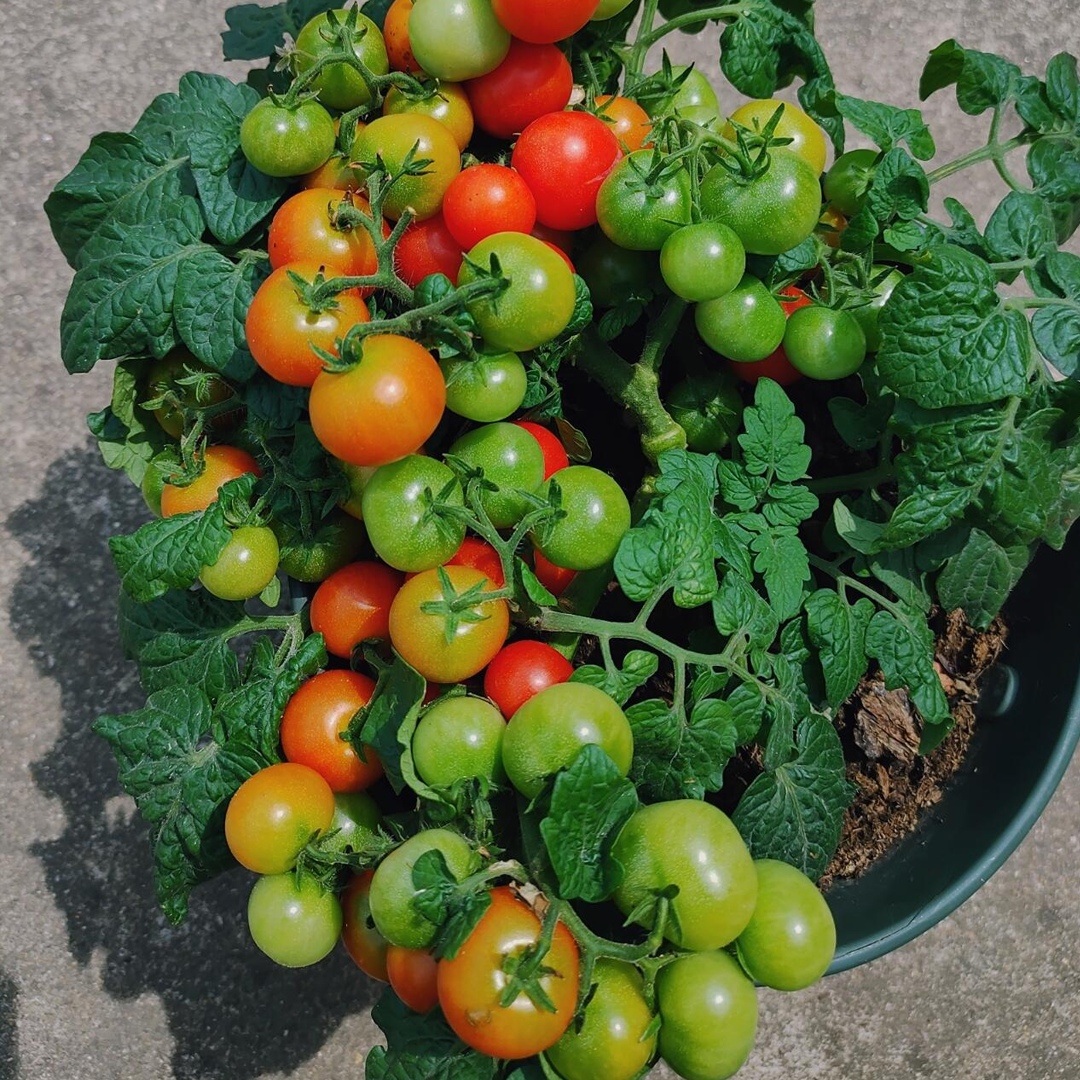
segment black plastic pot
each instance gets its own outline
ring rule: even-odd
[[[991,679],[998,682],[986,695],[990,700],[976,729],[968,756],[938,805],[928,812],[918,828],[860,878],[837,885],[827,895],[838,925],[838,952],[829,973],[843,971],[878,958],[906,944],[958,908],[1002,866],[1038,819],[1062,778],[1080,739],[1080,543],[1074,541],[1063,553],[1042,552],[1022,580],[1005,612],[1009,630],[1008,647]]]

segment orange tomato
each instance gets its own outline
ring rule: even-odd
[[[426,1014],[432,1011],[438,1004],[437,973],[437,962],[428,951],[421,949],[411,949],[389,944],[386,955],[387,975],[391,986],[403,1003],[416,1013]]]
[[[394,0],[387,12],[383,28],[383,34],[391,69],[416,74],[421,73],[422,69],[413,55],[410,44],[408,26],[415,0]]]
[[[628,98],[609,95],[599,95],[596,99],[598,117],[609,125],[626,154],[643,148],[652,130],[652,123],[650,117],[640,105]]]
[[[378,268],[378,260],[370,234],[360,225],[341,230],[334,225],[334,211],[344,201],[363,212],[371,212],[366,199],[359,195],[328,187],[302,190],[287,200],[277,211],[270,226],[267,243],[271,266],[275,269],[297,262],[311,262],[336,271],[342,276],[362,276],[374,274]]]
[[[343,913],[342,941],[349,955],[361,970],[370,977],[384,983],[389,981],[387,966],[387,942],[374,926],[371,919],[369,897],[371,880],[375,871],[368,869],[353,877],[341,898]]]
[[[246,473],[261,476],[261,471],[255,459],[244,450],[230,446],[211,446],[206,448],[203,472],[194,482],[182,488],[166,483],[162,489],[161,502],[162,517],[168,517],[178,514],[204,510],[217,500],[219,489],[226,483]]]

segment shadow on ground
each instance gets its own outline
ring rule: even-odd
[[[54,748],[32,767],[34,781],[43,793],[62,802],[68,822],[60,838],[35,842],[30,850],[42,863],[56,903],[66,917],[71,954],[84,965],[99,948],[104,954],[103,988],[113,997],[130,1000],[150,991],[160,996],[174,1041],[173,1071],[178,1080],[245,1080],[270,1072],[289,1072],[316,1052],[344,1018],[370,1006],[375,988],[339,950],[316,968],[292,972],[275,966],[253,947],[246,929],[245,910],[251,876],[237,870],[197,890],[186,924],[170,928],[154,901],[146,830],[117,784],[115,764],[106,744],[91,733],[90,724],[100,712],[122,712],[141,705],[142,695],[132,666],[123,661],[114,627],[117,582],[105,541],[109,535],[134,530],[147,516],[139,495],[123,475],[105,470],[93,446],[65,454],[50,466],[41,497],[24,503],[11,516],[6,525],[31,556],[13,591],[10,614],[13,629],[28,649],[40,676],[57,681],[62,694],[63,728]],[[0,1041],[13,1024],[14,998],[1,983]]]
[[[18,987],[6,972],[0,971],[0,1080],[15,1080],[19,1072],[19,1058],[17,1025]]]

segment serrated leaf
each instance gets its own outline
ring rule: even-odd
[[[744,634],[751,648],[766,648],[774,641],[779,628],[779,620],[773,610],[745,579],[736,573],[728,573],[724,578],[712,606],[715,625],[721,634],[728,636]]]
[[[1080,145],[1069,139],[1047,139],[1038,140],[1030,149],[1027,159],[1027,171],[1038,195],[1049,203],[1056,222],[1058,240],[1063,243],[1072,236],[1080,223]]]
[[[229,8],[224,15],[229,29],[221,33],[224,59],[229,60],[258,60],[273,56],[277,47],[283,44],[287,33],[293,39],[310,19],[340,5],[336,0],[289,0],[266,7],[255,4],[243,4]]]
[[[952,38],[933,49],[920,79],[920,98],[924,100],[939,89],[955,84],[958,105],[968,115],[978,115],[990,108],[1003,104],[1014,92],[1020,78],[1020,69],[998,55],[963,48]]]
[[[836,709],[853,694],[867,667],[865,644],[866,631],[875,609],[868,599],[862,598],[853,605],[833,590],[821,589],[812,594],[806,602],[807,624],[810,639],[817,650],[824,674],[829,705]]]
[[[838,111],[861,132],[866,135],[884,151],[902,142],[907,142],[914,156],[925,161],[934,157],[936,150],[933,137],[918,109],[903,109],[887,104],[836,94],[835,101]]]
[[[878,221],[883,224],[898,218],[902,221],[910,221],[927,210],[929,197],[929,181],[923,168],[903,148],[895,147],[886,153],[876,167],[866,198],[866,206]]]
[[[881,666],[887,690],[906,688],[926,724],[939,725],[952,721],[949,706],[934,664],[934,635],[921,616],[901,619],[890,611],[878,610],[870,621],[866,635],[866,650]]]
[[[399,795],[408,785],[403,770],[403,756],[410,748],[412,730],[421,709],[426,688],[426,679],[395,653],[393,662],[380,672],[375,691],[367,705],[350,726],[347,737],[355,747],[371,746],[378,754],[388,781]],[[401,732],[408,729],[408,738],[403,741]]]
[[[807,551],[794,529],[777,527],[755,537],[751,544],[751,549],[755,555],[754,568],[756,572],[763,575],[769,601],[777,619],[783,623],[800,609],[803,594],[804,584],[811,579]]]
[[[782,388],[771,379],[761,378],[756,385],[754,405],[744,411],[744,433],[737,437],[745,458],[746,469],[751,475],[765,476],[789,483],[805,478],[812,452],[804,443],[805,427],[795,414],[794,406]]]
[[[1032,319],[1032,332],[1041,354],[1063,374],[1075,378],[1080,377],[1080,257],[1067,252],[1049,253],[1041,266],[1046,285],[1040,292],[1072,301],[1072,305],[1050,306],[1037,309]]]
[[[747,581],[752,580],[753,572],[749,546],[750,536],[745,530],[733,522],[718,517],[713,524],[714,555]]]
[[[997,615],[1019,577],[1009,553],[986,533],[978,529],[973,529],[964,548],[946,563],[937,583],[939,599],[947,610],[962,609],[970,623],[977,628],[986,629]]]
[[[604,668],[593,665],[583,665],[576,668],[569,681],[584,683],[601,689],[619,704],[624,705],[638,688],[646,683],[657,671],[659,664],[659,657],[654,653],[643,650],[630,650],[624,659],[621,667],[609,672]]]
[[[1038,196],[1027,192],[1010,191],[992,214],[985,231],[985,241],[996,262],[1023,259],[1036,259],[1056,248],[1056,228],[1053,215],[1047,202]]]

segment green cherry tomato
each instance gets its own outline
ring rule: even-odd
[[[204,587],[215,596],[225,600],[239,601],[258,596],[274,577],[279,567],[279,545],[273,531],[266,527],[249,526],[236,529],[213,565],[204,566],[199,576]]]
[[[612,852],[625,869],[625,877],[612,898],[623,913],[630,916],[654,892],[675,884],[680,891],[670,903],[676,918],[667,922],[666,937],[679,947],[695,951],[722,948],[743,932],[753,913],[757,892],[757,882],[753,861],[737,829],[723,812],[711,804],[689,799],[653,803],[638,810],[619,835]],[[651,916],[647,913],[639,921],[649,926]]]
[[[633,755],[633,736],[624,712],[610,696],[597,688],[586,684],[568,682],[552,685],[535,695],[518,708],[508,723],[503,743],[503,763],[510,782],[522,794],[531,800],[540,794],[548,777],[571,764],[585,745],[595,744],[605,751],[624,776],[628,773]]]
[[[699,453],[719,453],[740,430],[743,411],[743,401],[733,377],[725,371],[709,371],[692,374],[674,386],[663,398],[672,417],[686,432],[688,448]]]
[[[267,98],[258,102],[246,116],[241,126],[240,137],[242,149],[248,161],[258,170],[272,177],[292,177],[312,172],[328,160],[335,146],[336,136],[330,115],[322,105],[310,99],[290,109],[276,104]]]
[[[797,991],[811,986],[825,974],[835,954],[836,940],[835,923],[827,902],[813,882],[793,866],[774,860],[757,860],[758,900],[751,921],[736,941],[739,958],[744,967],[757,982],[776,990]]]
[[[868,149],[857,149],[841,155],[827,172],[824,182],[825,198],[834,208],[847,217],[853,217],[861,208],[873,177],[879,153]]]
[[[412,872],[417,859],[426,852],[436,850],[442,853],[452,874],[461,881],[475,869],[477,860],[474,850],[460,834],[447,829],[429,829],[417,833],[385,857],[376,870],[372,879],[369,899],[371,916],[379,932],[392,944],[407,948],[423,949],[430,946],[438,927],[414,909],[412,902],[418,891],[413,883]]]
[[[496,255],[502,274],[511,283],[496,299],[487,297],[470,302],[467,309],[476,321],[485,342],[492,348],[517,352],[527,351],[553,340],[568,326],[574,311],[576,292],[572,274],[563,258],[537,238],[519,233],[497,233],[483,240],[469,252],[461,267],[458,280],[459,286],[466,286],[482,277],[478,267],[489,271],[492,256]]]
[[[614,244],[605,235],[600,235],[576,261],[577,270],[588,285],[593,303],[600,308],[614,307],[622,303],[629,297],[642,294],[651,287],[654,276],[654,260],[648,253],[628,250]]]
[[[465,462],[470,468],[483,470],[484,479],[496,485],[498,490],[482,490],[480,496],[483,507],[496,528],[509,528],[516,524],[532,506],[527,496],[536,494],[544,480],[544,454],[537,440],[525,429],[509,423],[493,423],[477,428],[458,439],[449,449],[449,453]]]
[[[305,538],[299,529],[277,520],[271,525],[280,545],[280,567],[291,577],[306,584],[320,582],[358,557],[365,547],[366,532],[362,524],[353,517],[339,512],[333,512],[319,524],[312,535]]]
[[[731,227],[741,240],[747,253],[762,255],[779,255],[796,246],[812,234],[821,216],[821,190],[819,180],[812,167],[802,158],[781,149],[771,151],[767,171],[753,179],[746,179],[729,171],[723,164],[715,165],[702,181],[700,194],[703,217],[708,220],[718,220]]]
[[[744,275],[746,266],[745,250],[737,235],[727,226],[719,222],[703,222],[677,230],[664,243],[660,257],[661,273],[670,290],[683,299],[695,303],[719,298],[738,286]]]
[[[596,988],[586,1007],[581,1025],[572,1025],[558,1043],[546,1052],[550,1063],[564,1080],[634,1080],[650,1062],[656,1047],[656,1034],[645,1036],[654,1018],[644,996],[642,977],[634,966],[622,961],[600,959],[595,966],[593,980]]]
[[[812,305],[798,309],[789,319],[783,339],[784,350],[793,367],[807,377],[828,381],[842,379],[858,371],[866,357],[867,347],[866,337],[859,323],[850,312]]]
[[[423,714],[413,736],[412,751],[417,773],[425,783],[438,787],[450,787],[459,780],[475,778],[498,783],[506,778],[502,763],[502,745],[506,724],[499,710],[487,700],[478,697],[460,695],[440,699]]]
[[[453,473],[447,466],[431,458],[414,455],[379,468],[367,483],[362,500],[362,512],[370,541],[378,557],[396,569],[408,572],[418,572],[442,565],[456,553],[464,538],[465,525],[452,519],[431,512],[428,494],[460,507],[464,502],[462,490]]]
[[[317,91],[321,103],[344,112],[371,102],[371,93],[360,74],[344,62],[326,67],[310,86],[312,90]],[[313,17],[301,30],[296,39],[296,71],[302,76],[336,47],[322,35],[334,33],[329,29],[329,12]],[[365,15],[358,14],[353,47],[353,54],[375,75],[386,75],[389,70],[389,61],[383,37],[377,25]],[[343,26],[349,14],[345,9],[336,9],[332,13]]]
[[[707,109],[714,117],[720,113],[720,105],[717,93],[706,75],[699,69],[694,67],[670,99],[665,102],[659,111],[669,112],[676,111],[683,112],[686,108]],[[677,78],[687,71],[687,65],[674,65],[672,74]]]
[[[409,17],[408,28],[410,47],[417,62],[425,72],[437,79],[454,82],[481,77],[500,65],[510,49],[511,35],[495,17],[490,0],[416,0]]]
[[[747,274],[735,289],[719,298],[698,304],[695,310],[695,322],[700,337],[711,349],[736,362],[756,362],[770,356],[783,341],[788,321],[779,302],[758,278]]]
[[[312,876],[287,873],[259,878],[252,890],[248,902],[248,924],[252,938],[261,951],[282,966],[293,968],[310,966],[325,958],[334,948],[342,927],[342,908],[335,894],[327,890]]]
[[[154,456],[146,467],[140,487],[145,503],[156,517],[162,517],[161,501],[162,492],[166,482],[165,476],[175,472],[178,462],[176,453],[167,449]]]
[[[612,18],[624,10],[633,0],[602,0],[591,18],[591,21],[603,21]]]
[[[606,236],[619,247],[642,251],[658,251],[679,226],[690,224],[692,199],[689,175],[681,166],[664,167],[658,176],[653,176],[656,165],[664,163],[662,156],[654,150],[639,150],[624,158],[614,167],[601,186],[597,198],[598,223]]]
[[[217,405],[225,401],[233,394],[228,384],[184,349],[175,349],[166,356],[150,364],[145,382],[147,398],[157,397],[168,389],[176,393],[187,407],[205,407]],[[154,417],[164,431],[175,439],[179,439],[183,431],[183,414],[175,408],[164,405],[154,411]],[[195,387],[178,385],[177,380],[196,373],[210,374],[205,383],[205,395],[200,401]],[[224,417],[219,417],[212,423],[219,424]]]
[[[868,352],[876,352],[880,349],[882,341],[879,325],[880,314],[899,282],[904,279],[904,275],[898,270],[882,265],[873,265],[871,273],[871,281],[881,278],[873,287],[876,297],[867,303],[847,309],[859,324],[864,333]]]
[[[360,852],[367,843],[374,839],[382,819],[382,814],[372,797],[365,791],[334,793],[334,816],[326,832],[333,835],[323,842],[325,847],[333,851],[348,852]]]
[[[357,466],[337,459],[336,464],[344,474],[348,487],[348,494],[339,504],[342,510],[359,521],[363,521],[362,500],[363,494],[368,482],[377,470],[377,466]]]
[[[447,386],[447,408],[455,414],[477,422],[488,423],[505,419],[520,408],[527,390],[527,377],[524,365],[515,352],[502,352],[491,354],[482,354],[474,361],[464,358],[450,358],[439,361]]]
[[[563,569],[578,571],[596,569],[613,559],[623,536],[630,527],[631,514],[628,500],[618,483],[609,475],[589,466],[572,466],[560,470],[550,478],[541,493],[545,499],[552,483],[557,483],[561,493],[561,507],[566,516],[542,524],[532,533],[533,543],[548,561]]]
[[[683,1080],[726,1080],[740,1069],[750,1055],[756,1036],[758,1009],[755,988],[734,959],[727,952],[709,951],[679,958],[662,969],[657,980],[657,996],[662,1023],[659,1040],[661,1057]]]

